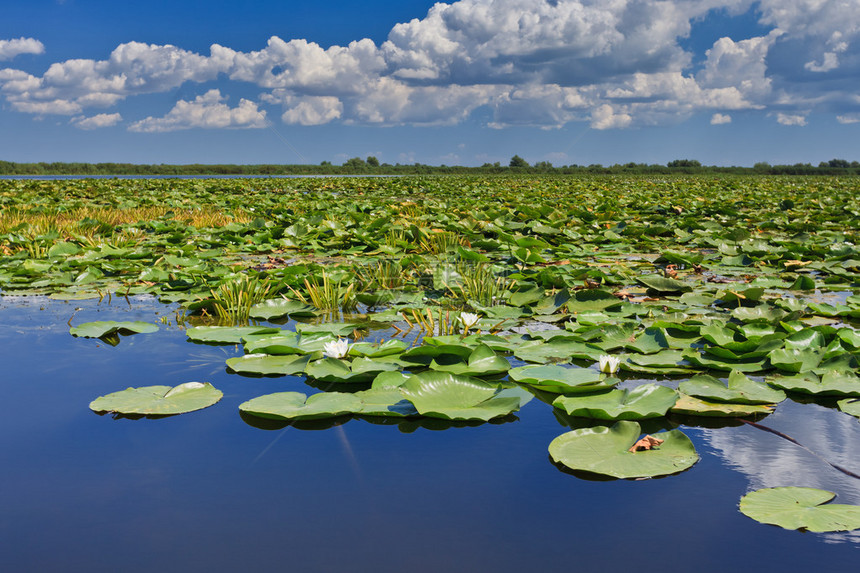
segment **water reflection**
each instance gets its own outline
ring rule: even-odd
[[[860,480],[847,475],[828,465],[827,461],[860,474],[860,423],[853,417],[816,404],[801,404],[787,399],[761,424],[794,438],[809,451],[771,433],[749,426],[732,431],[721,429],[702,429],[701,433],[705,440],[727,464],[746,476],[750,490],[781,486],[798,486],[818,488],[835,492],[837,496],[835,503],[860,505]],[[822,534],[828,542],[860,542],[860,532]]]

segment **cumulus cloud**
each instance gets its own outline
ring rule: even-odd
[[[343,104],[337,97],[327,96],[310,96],[299,98],[288,95],[284,97],[283,103],[288,108],[282,115],[282,120],[288,124],[311,125],[319,125],[328,123],[341,117],[343,110]]]
[[[730,115],[718,113],[712,114],[712,116],[710,121],[711,125],[718,125],[727,124],[731,123],[732,119]]]
[[[77,128],[85,130],[91,130],[101,128],[114,126],[122,120],[122,117],[120,113],[105,114],[104,113],[89,117],[80,116],[72,119],[71,122]]]
[[[856,114],[837,115],[837,121],[842,124],[849,124],[860,123],[860,113],[854,113]]]
[[[251,84],[261,90],[258,101],[242,100],[237,108],[228,108],[219,92],[179,104],[162,118],[149,117],[130,126],[136,131],[160,131],[190,127],[258,127],[265,124],[265,106],[275,106],[286,124],[445,125],[464,121],[481,107],[488,112],[490,127],[525,125],[553,128],[572,122],[588,122],[595,130],[679,122],[697,113],[708,113],[717,124],[727,110],[760,109],[777,115],[779,123],[823,109],[846,118],[860,112],[856,98],[856,77],[860,77],[860,2],[841,0],[610,0],[462,0],[435,4],[424,17],[395,25],[380,46],[368,39],[325,48],[308,40],[271,37],[260,50],[244,52],[214,43],[206,56],[173,46],[129,42],[120,45],[104,60],[76,59],[53,63],[41,76],[9,68],[0,70],[0,92],[13,110],[35,114],[83,115],[90,108],[108,108],[135,95],[167,92],[188,83],[218,82],[226,94],[231,83]],[[707,18],[713,10],[742,15],[753,8],[769,32],[752,38],[719,38],[704,55],[700,67],[678,41],[692,34],[692,22]],[[29,50],[44,49],[35,39],[0,40],[0,60],[11,42],[29,42]]]
[[[782,125],[789,126],[803,126],[807,125],[807,121],[805,115],[793,114],[788,114],[780,112],[776,114],[777,122]]]
[[[135,122],[129,126],[129,131],[155,133],[194,128],[259,128],[266,127],[266,112],[258,109],[257,104],[246,99],[241,99],[237,107],[231,108],[225,103],[226,97],[222,96],[219,90],[213,89],[191,101],[179,100],[166,116],[158,118],[151,117]]]
[[[21,37],[22,38],[6,40],[0,39],[0,61],[9,60],[21,54],[42,54],[45,50],[44,46],[40,41],[33,38],[29,38]]]
[[[626,127],[630,125],[632,121],[632,117],[628,114],[623,112],[619,112],[608,104],[603,104],[593,111],[591,117],[591,127],[601,130],[605,129]]]

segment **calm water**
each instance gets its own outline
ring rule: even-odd
[[[239,414],[238,404],[253,397],[282,390],[314,391],[297,378],[249,378],[227,373],[223,362],[242,348],[194,345],[177,326],[162,326],[158,333],[124,337],[118,347],[69,335],[67,321],[173,319],[170,308],[145,299],[65,302],[38,298],[0,297],[0,320],[4,371],[0,380],[0,458],[3,478],[0,499],[0,571],[75,571],[102,568],[125,571],[286,570],[304,572],[498,571],[705,571],[855,571],[860,555],[860,535],[792,532],[754,522],[737,511],[738,498],[752,489],[780,485],[814,486],[838,492],[838,502],[860,504],[860,482],[836,471],[818,458],[779,437],[745,425],[715,429],[684,427],[703,459],[689,471],[663,479],[636,481],[587,481],[561,471],[548,459],[548,442],[565,431],[548,405],[533,399],[512,422],[443,429],[374,424],[356,419],[325,429],[249,425]],[[131,386],[172,385],[192,380],[209,381],[226,394],[220,403],[208,409],[170,418],[131,420],[96,415],[87,408],[93,398]],[[762,423],[791,435],[823,457],[860,473],[860,424],[853,417],[816,405],[787,402]]]

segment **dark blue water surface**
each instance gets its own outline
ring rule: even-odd
[[[839,493],[838,502],[860,504],[860,483],[788,441],[746,425],[716,429],[683,426],[703,458],[691,470],[669,478],[638,481],[589,481],[561,471],[548,459],[547,444],[566,430],[547,404],[533,399],[509,422],[443,429],[377,424],[355,419],[324,429],[251,425],[239,415],[238,404],[256,396],[288,389],[316,393],[299,378],[247,378],[226,372],[224,360],[241,353],[241,347],[197,345],[187,341],[170,308],[143,298],[64,302],[37,297],[0,297],[2,364],[0,411],[0,571],[196,571],[267,570],[309,572],[496,571],[706,571],[856,571],[860,535],[799,533],[757,523],[737,511],[739,498],[752,489],[782,485],[821,487]],[[210,382],[225,393],[222,401],[206,410],[160,419],[116,419],[91,413],[87,404],[98,396],[133,386],[172,385],[194,380]],[[860,422],[824,406],[787,402],[762,423],[791,435],[822,457],[860,473]],[[96,320],[145,320],[156,324],[163,315],[170,322],[157,333],[124,337],[118,346],[70,336],[67,325]]]

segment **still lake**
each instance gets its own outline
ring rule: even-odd
[[[837,492],[837,503],[860,504],[860,481],[830,467],[827,460],[860,474],[860,421],[833,408],[787,401],[760,423],[796,438],[812,453],[777,436],[745,424],[716,428],[682,426],[702,458],[688,471],[661,479],[590,481],[562,471],[549,460],[547,445],[566,430],[547,404],[532,399],[510,422],[446,428],[348,419],[329,427],[288,426],[242,419],[237,406],[252,397],[279,391],[317,392],[298,377],[248,378],[227,372],[225,359],[242,354],[242,347],[194,345],[176,323],[173,308],[145,297],[63,302],[42,297],[1,296],[0,313],[3,364],[0,437],[3,483],[0,493],[0,572],[73,571],[103,568],[120,571],[220,571],[266,569],[307,572],[542,571],[709,571],[854,571],[860,558],[860,533],[809,534],[760,524],[737,511],[739,497],[756,488],[786,485],[817,487]],[[172,385],[194,380],[209,382],[225,393],[221,402],[205,410],[159,419],[115,419],[90,412],[87,404],[98,396],[135,386]],[[126,336],[115,348],[99,340],[71,337],[68,325],[98,320],[141,320],[160,324],[159,333]]]

